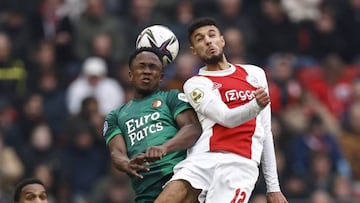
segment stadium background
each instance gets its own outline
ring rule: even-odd
[[[181,88],[183,82],[197,71],[201,64],[189,54],[186,26],[194,17],[211,16],[217,19],[226,40],[226,53],[231,63],[250,63],[263,67],[268,74],[270,93],[273,111],[272,126],[275,139],[280,180],[283,191],[291,203],[347,203],[360,202],[360,100],[360,51],[360,0],[160,0],[0,0],[0,203],[10,203],[13,185],[23,177],[34,176],[40,178],[46,184],[52,203],[131,203],[132,195],[127,176],[111,168],[108,152],[102,137],[103,116],[111,105],[117,105],[130,99],[132,90],[127,79],[127,58],[134,46],[137,34],[147,25],[160,24],[168,26],[175,32],[180,42],[180,52],[174,64],[167,66],[163,89]],[[261,177],[255,190],[253,203],[263,203],[265,191],[264,181]],[[83,80],[91,80],[94,86],[84,85]],[[119,102],[109,97],[117,93]],[[104,97],[101,92],[107,93]]]

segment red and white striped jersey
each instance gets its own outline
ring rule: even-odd
[[[205,151],[222,151],[235,153],[255,161],[258,164],[262,163],[264,173],[269,177],[265,177],[267,184],[274,186],[268,190],[278,190],[278,183],[273,138],[271,130],[271,113],[270,104],[261,110],[254,98],[254,91],[259,87],[264,87],[268,92],[268,86],[265,72],[259,67],[252,65],[234,65],[230,64],[230,68],[218,71],[207,71],[205,67],[201,68],[198,74],[187,80],[184,85],[184,91],[190,103],[196,111],[204,132],[195,145],[188,151],[189,155]]]

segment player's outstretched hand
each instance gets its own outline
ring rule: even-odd
[[[256,89],[254,93],[255,98],[257,102],[260,107],[264,107],[268,104],[270,103],[270,98],[268,94],[263,87],[260,87]]]
[[[134,157],[129,161],[127,166],[126,168],[126,172],[130,174],[140,178],[142,179],[144,177],[137,172],[139,171],[149,171],[149,168],[147,167],[145,167],[149,165],[149,162],[147,161],[146,154],[142,153],[140,153]]]
[[[287,199],[285,197],[282,193],[283,192],[271,192],[266,194],[267,199],[267,203],[288,203]]]
[[[146,153],[147,161],[152,162],[159,160],[165,155],[166,155],[167,151],[166,147],[162,146],[151,146],[153,147],[149,147],[146,151]]]

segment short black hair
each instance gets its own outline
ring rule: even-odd
[[[140,47],[142,48],[135,49],[135,51],[130,55],[128,63],[128,64],[131,69],[131,65],[133,61],[137,55],[143,52],[151,52],[153,53],[158,57],[162,64],[163,65],[162,55],[159,49],[154,47]]]
[[[191,22],[188,27],[188,39],[191,45],[191,36],[195,30],[201,27],[206,26],[212,25],[216,27],[218,27],[218,26],[214,18],[208,17],[200,17],[202,18],[198,18]]]
[[[28,179],[24,179],[21,181],[16,185],[15,184],[14,193],[13,199],[14,197],[14,202],[18,202],[20,199],[21,192],[24,187],[31,184],[37,184],[42,185],[45,189],[45,186],[39,179],[35,178],[26,178]]]

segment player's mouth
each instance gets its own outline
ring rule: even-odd
[[[146,77],[147,78],[142,78],[141,81],[146,84],[149,84],[151,81],[151,79]]]
[[[207,53],[212,54],[216,54],[216,50],[217,51],[215,47],[210,47],[207,49]]]

